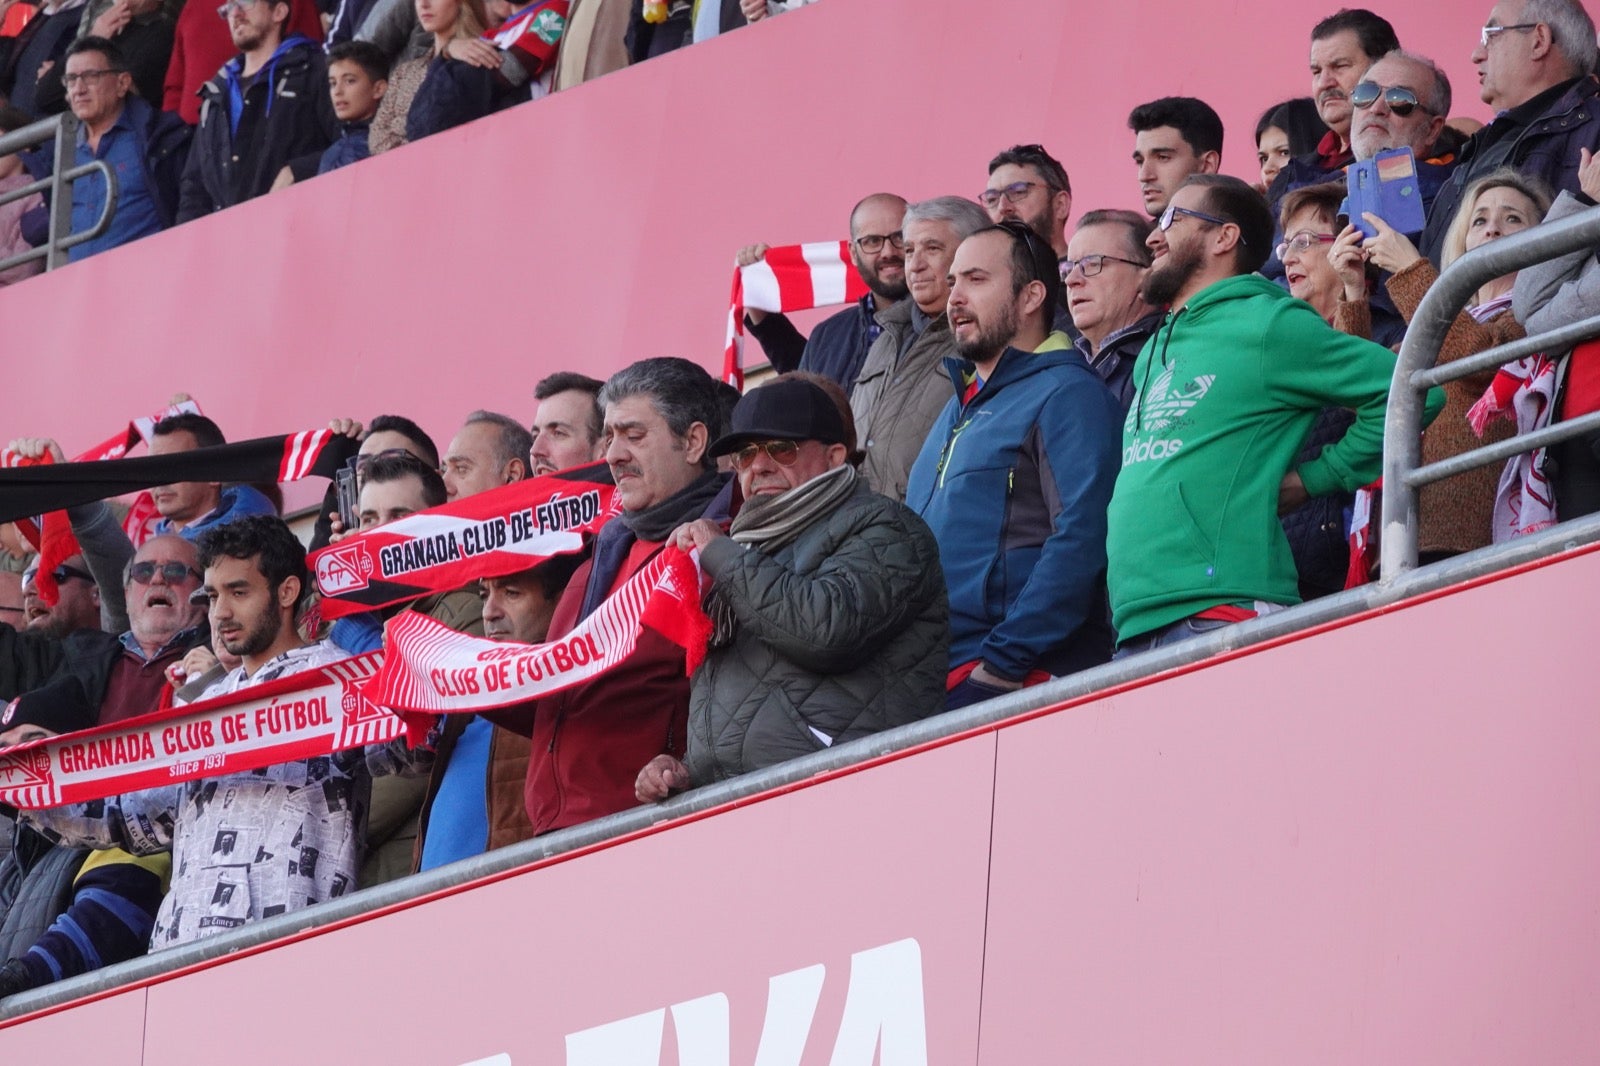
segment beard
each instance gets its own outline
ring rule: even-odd
[[[279,634],[279,616],[272,612],[264,612],[253,625],[237,633],[222,638],[223,647],[231,654],[243,657],[256,655],[270,648]]]
[[[1014,303],[1007,302],[993,321],[987,323],[980,321],[977,334],[968,341],[956,340],[956,352],[963,358],[976,363],[987,362],[997,358],[1010,343],[1017,331],[1019,325]]]
[[[882,258],[871,268],[864,267],[858,260],[856,265],[863,281],[874,295],[882,301],[897,302],[907,297],[909,292],[904,272],[904,258],[886,258]],[[883,281],[879,272],[886,265],[898,266],[901,270],[901,277],[898,282],[890,283]]]
[[[1154,307],[1164,307],[1171,304],[1181,290],[1199,270],[1204,260],[1199,242],[1190,241],[1178,246],[1169,245],[1167,254],[1156,261],[1143,283],[1142,295],[1146,303]]]

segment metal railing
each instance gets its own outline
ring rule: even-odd
[[[48,239],[43,245],[0,260],[0,271],[40,259],[44,260],[47,272],[65,264],[69,249],[103,234],[114,217],[118,196],[118,184],[114,170],[102,160],[94,160],[81,166],[74,166],[78,121],[69,113],[38,121],[0,136],[0,157],[50,144],[53,164],[51,175],[0,195],[0,206],[39,193],[48,193],[50,201]],[[96,222],[86,230],[73,234],[71,185],[76,179],[99,172],[106,183],[106,198]]]
[[[1534,264],[1580,250],[1600,248],[1600,207],[1592,209],[1491,242],[1461,257],[1440,275],[1423,299],[1402,343],[1391,387],[1385,427],[1380,538],[1381,580],[1387,583],[1416,568],[1418,560],[1417,492],[1423,485],[1600,429],[1600,411],[1421,465],[1424,401],[1428,388],[1495,368],[1534,353],[1559,351],[1600,335],[1600,315],[1499,346],[1435,367],[1444,338],[1461,310],[1483,284]]]

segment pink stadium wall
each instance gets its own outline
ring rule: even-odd
[[[1132,104],[1167,92],[1201,95],[1221,111],[1229,129],[1224,169],[1254,174],[1253,123],[1265,105],[1306,90],[1307,29],[1325,9],[1270,0],[1201,5],[1155,0],[1091,6],[1042,0],[832,0],[598,81],[1,292],[0,345],[6,369],[0,435],[55,433],[69,449],[87,446],[181,388],[194,394],[236,439],[309,427],[335,416],[406,412],[444,439],[467,411],[483,405],[531,418],[533,381],[559,367],[603,375],[642,355],[677,354],[719,365],[732,252],[753,239],[780,243],[841,237],[847,207],[865,191],[891,188],[913,198],[981,190],[992,151],[1018,141],[1041,141],[1067,162],[1077,193],[1074,209],[1137,204],[1124,119]],[[1445,64],[1457,88],[1457,112],[1485,118],[1468,57],[1488,0],[1390,5],[1402,41]]]

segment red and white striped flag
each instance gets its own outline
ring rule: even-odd
[[[724,381],[742,390],[744,383],[742,360],[745,310],[752,309],[773,313],[805,310],[848,303],[865,296],[868,290],[851,260],[848,241],[799,244],[769,248],[762,260],[734,271],[725,349]]]

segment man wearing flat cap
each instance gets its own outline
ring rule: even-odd
[[[838,403],[814,382],[786,375],[744,396],[732,410],[731,431],[711,445],[712,456],[730,455],[744,502],[726,534],[709,520],[692,521],[675,530],[673,541],[684,550],[698,549],[700,566],[712,581],[706,604],[714,629],[706,659],[692,679],[687,758],[656,757],[641,771],[636,787],[640,801],[657,801],[678,789],[734,776],[921,718],[942,709],[948,649],[948,610],[937,545],[927,526],[908,508],[868,489],[850,459],[855,451],[854,431]]]

